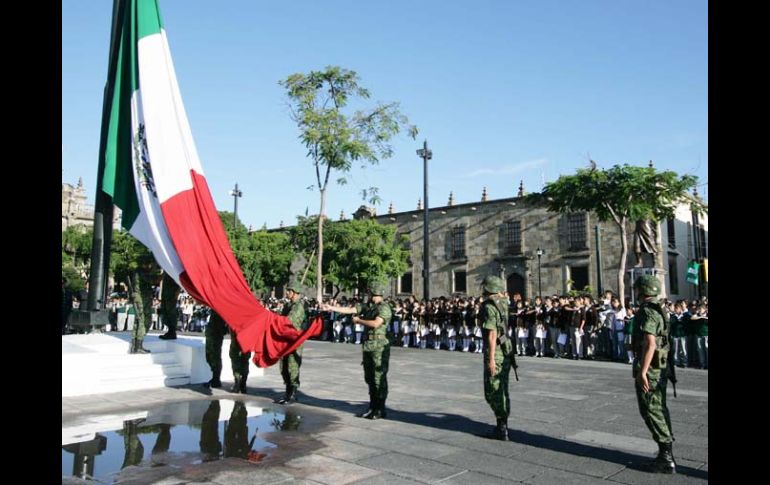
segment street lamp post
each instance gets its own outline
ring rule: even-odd
[[[423,266],[424,300],[429,302],[429,283],[430,279],[429,264],[429,212],[428,189],[428,162],[432,157],[432,151],[428,149],[427,140],[425,140],[423,148],[416,151],[417,155],[423,159],[424,165],[424,192],[423,197],[424,201],[423,226],[424,224],[423,239]]]
[[[230,195],[234,197],[234,213],[233,230],[235,231],[237,227],[237,214],[238,202],[238,198],[242,196],[242,191],[238,190],[238,185],[236,182],[234,189],[229,192]]]
[[[539,295],[542,299],[542,292],[541,269],[541,257],[545,254],[544,250],[538,247],[536,250],[536,254],[538,258],[538,297]]]

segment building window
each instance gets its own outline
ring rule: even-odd
[[[413,284],[412,273],[406,273],[400,277],[399,282],[399,293],[404,293],[411,294],[413,291]]]
[[[708,257],[707,244],[706,232],[704,227],[700,225],[699,229],[700,237],[700,253],[699,251],[700,258],[704,258]]]
[[[678,272],[677,269],[677,259],[675,255],[669,255],[669,265],[668,269],[670,286],[670,294],[679,294]]]
[[[675,225],[674,219],[669,218],[667,221],[667,226],[668,244],[669,248],[674,249],[676,248]]]
[[[453,293],[465,293],[467,290],[466,284],[466,280],[467,272],[465,271],[454,271],[453,276]]]
[[[333,295],[334,293],[334,288],[333,283],[329,282],[326,282],[324,286],[324,294],[327,295]]]
[[[503,244],[504,254],[521,254],[521,221],[506,221],[503,226],[503,235],[504,239]]]
[[[586,288],[589,284],[589,270],[588,266],[581,266],[577,267],[571,267],[570,272],[572,283],[572,290],[581,291]]]
[[[577,213],[571,213],[567,214],[569,250],[580,250],[587,249],[586,238],[587,240],[586,225],[587,214],[584,212],[579,212]]]
[[[451,236],[451,259],[460,259],[465,258],[465,227],[461,226],[452,228]]]

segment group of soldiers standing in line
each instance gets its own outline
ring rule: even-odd
[[[641,276],[634,282],[634,290],[640,303],[630,341],[630,348],[633,355],[633,374],[640,414],[659,447],[658,456],[647,466],[650,471],[674,474],[675,466],[672,450],[673,435],[666,400],[669,366],[667,361],[670,348],[670,318],[666,307],[657,300],[661,290],[659,280],[653,276]],[[474,307],[476,323],[481,329],[482,337],[478,348],[483,355],[483,382],[485,399],[494,413],[497,422],[492,437],[505,441],[509,440],[507,424],[510,413],[509,378],[511,366],[515,364],[515,353],[523,348],[514,344],[512,331],[509,326],[509,305],[502,280],[496,276],[486,276],[482,283],[483,296]],[[362,345],[364,377],[369,389],[369,408],[359,416],[368,419],[387,418],[385,405],[388,393],[388,372],[391,342],[387,334],[395,313],[384,299],[384,284],[373,282],[368,287],[369,302],[350,306],[320,305],[320,311],[352,316],[352,324],[365,326],[365,339]],[[221,348],[227,325],[216,312],[212,312],[206,331],[206,358],[212,370],[212,378],[206,385],[210,387],[221,387]],[[291,404],[297,401],[297,391],[300,385],[299,372],[302,361],[302,346],[280,360],[280,368],[286,391],[279,404]],[[230,392],[245,393],[250,354],[242,353],[236,338],[231,336],[230,355],[235,382]],[[301,329],[307,320],[306,310],[301,300],[300,287],[293,283],[287,286],[288,302],[281,311],[297,329]],[[582,353],[580,342],[584,326],[588,324],[584,318],[577,327],[570,321],[575,342],[572,347],[577,359]],[[161,308],[165,322],[176,322],[176,308]],[[162,339],[176,338],[174,323]],[[139,285],[137,307],[142,308],[144,293]],[[173,288],[177,286],[164,283],[163,288]],[[539,355],[544,349],[535,343]],[[134,327],[145,328],[141,321]],[[517,301],[514,308],[520,308]]]
[[[669,411],[666,402],[666,390],[671,368],[668,361],[670,346],[670,322],[667,310],[658,300],[661,289],[660,281],[655,276],[640,276],[634,283],[634,290],[640,302],[631,339],[631,349],[634,358],[632,366],[639,411],[659,448],[658,456],[646,465],[647,470],[660,473],[675,473],[675,463],[672,450],[673,436]],[[486,346],[484,350],[484,395],[497,419],[495,438],[508,441],[507,420],[510,414],[510,402],[508,386],[511,366],[515,365],[513,344],[506,331],[508,308],[502,280],[496,276],[487,276],[482,285],[485,296],[482,309]]]

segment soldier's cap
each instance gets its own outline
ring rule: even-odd
[[[634,283],[634,288],[640,291],[641,294],[645,296],[658,296],[661,292],[661,287],[660,280],[656,277],[652,275],[642,275],[637,278]]]
[[[285,290],[290,290],[296,293],[301,294],[301,286],[298,281],[294,280],[288,283]]]
[[[500,277],[493,275],[487,275],[482,282],[482,289],[488,293],[492,294],[499,293],[504,291],[504,285],[502,280]]]
[[[368,288],[369,292],[372,296],[383,296],[386,291],[386,286],[384,283],[377,281],[373,281],[368,284]]]

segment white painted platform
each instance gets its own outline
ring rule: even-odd
[[[156,334],[147,335],[144,340],[144,347],[152,352],[148,354],[128,354],[132,334],[128,332],[109,332],[98,334],[76,334],[62,336],[62,397],[87,395],[203,383],[211,379],[211,372],[205,358],[205,338],[192,336],[180,336],[175,340],[160,340]],[[233,379],[229,356],[229,339],[225,339],[222,349],[222,381],[231,383]],[[250,362],[249,379],[264,375],[264,370]]]

